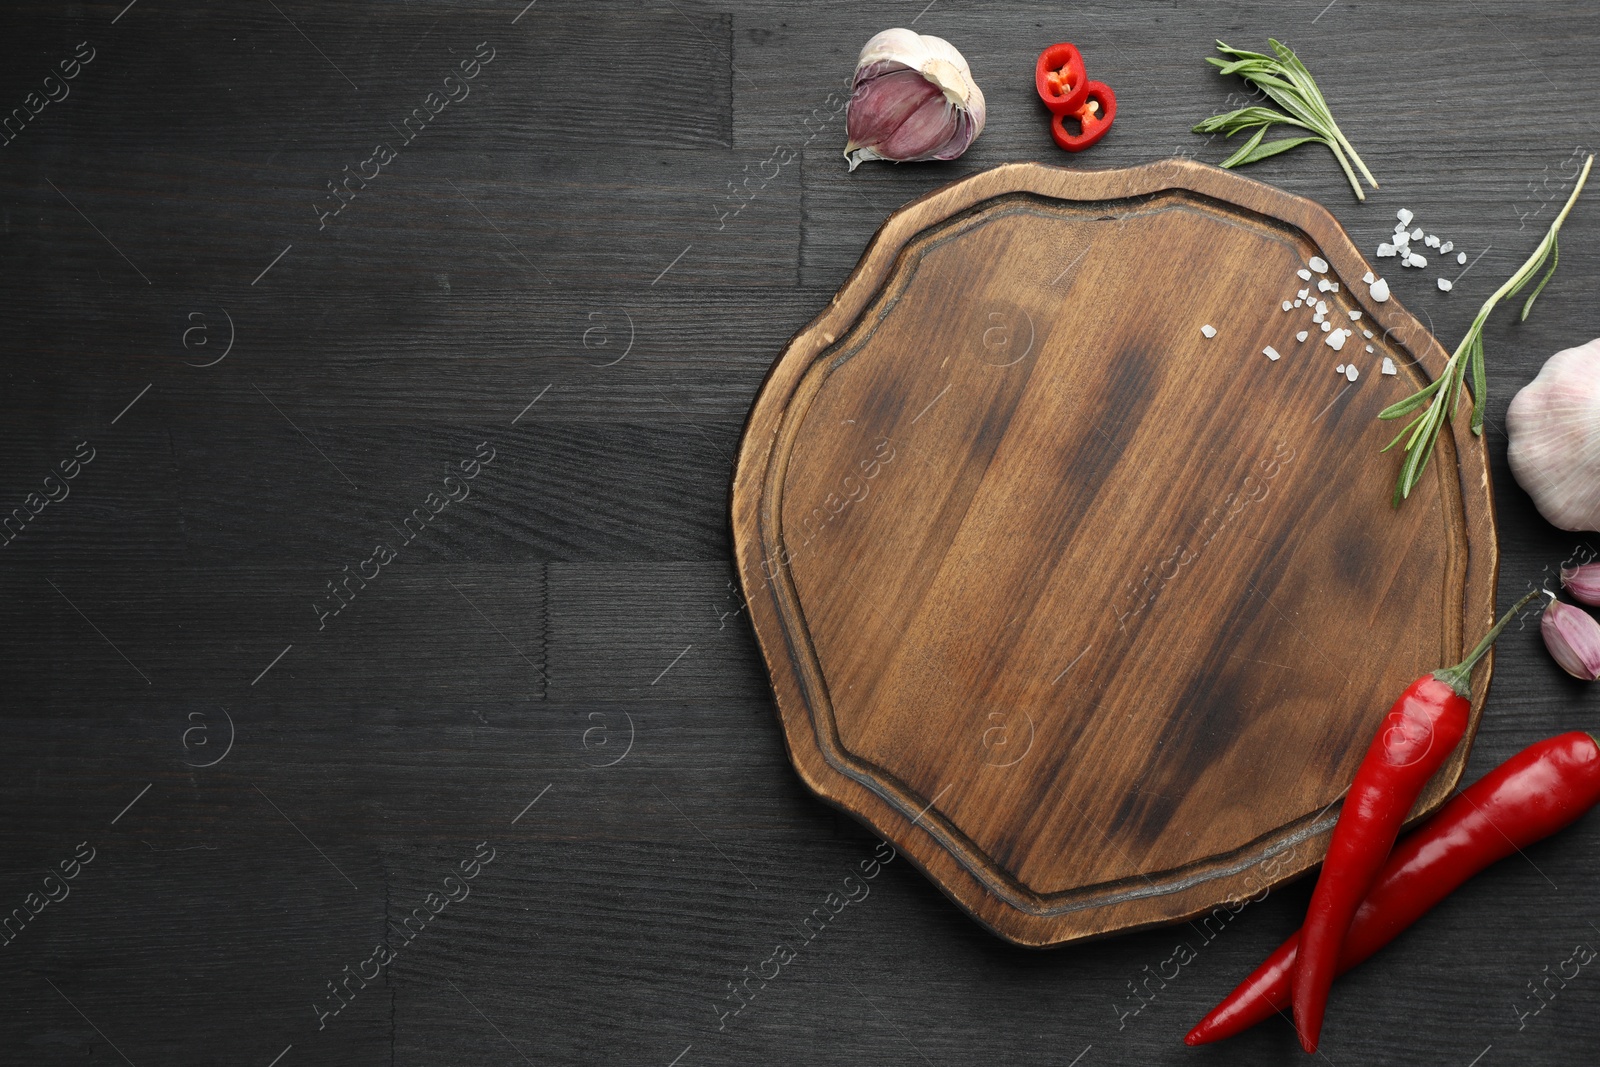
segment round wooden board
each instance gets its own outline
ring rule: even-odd
[[[1190,161],[1170,161],[1123,171],[1079,171],[1016,163],[965,179],[908,205],[885,222],[844,287],[776,361],[748,417],[731,494],[739,571],[794,765],[811,788],[881,832],[975,918],[1005,939],[1037,947],[1194,917],[1298,875],[1321,860],[1339,802],[1378,720],[1414,677],[1456,660],[1493,620],[1497,557],[1486,449],[1458,417],[1410,501],[1390,508],[1397,456],[1379,452],[1399,427],[1374,415],[1432,378],[1446,353],[1397,301],[1373,302],[1361,277],[1372,269],[1326,209],[1267,185]],[[1461,775],[1489,679],[1488,661],[1477,670],[1469,737],[1424,793],[1415,815],[1437,808]],[[1336,353],[1307,308],[1280,308],[1306,287],[1352,335]],[[1295,276],[1315,255],[1332,264],[1325,275]]]

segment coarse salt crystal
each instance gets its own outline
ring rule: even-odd
[[[1395,234],[1393,241],[1397,247],[1403,247],[1409,244],[1411,239],[1409,233],[1402,230]]]
[[[1336,366],[1336,373],[1343,375],[1345,370],[1345,364],[1342,363]]]
[[[1364,274],[1362,279],[1363,283],[1370,285],[1376,278],[1370,270]]]
[[[1368,339],[1372,339],[1373,335],[1372,331],[1363,328],[1363,336]]]
[[[1439,277],[1437,281],[1438,288],[1442,291],[1448,292],[1452,290],[1453,286],[1453,282],[1447,278]]]
[[[1297,332],[1296,337],[1297,342],[1302,342],[1306,341],[1309,335],[1309,331],[1301,331]]]
[[[1319,292],[1327,292],[1332,291],[1333,285],[1327,278],[1322,278],[1318,280],[1317,287]]]
[[[1328,305],[1323,301],[1316,301],[1316,310],[1318,314],[1326,314],[1328,310]]]
[[[1381,243],[1377,246],[1376,255],[1382,258],[1395,256],[1397,252],[1396,246],[1388,243]]]
[[[1370,287],[1370,295],[1373,300],[1380,303],[1386,302],[1390,296],[1390,290],[1386,279],[1380,278]]]
[[[1369,344],[1365,346],[1365,351],[1368,353],[1374,353],[1375,351],[1374,347]]]
[[[1271,346],[1264,347],[1263,352],[1270,360],[1275,361],[1280,359],[1280,353]]]
[[[1397,369],[1391,358],[1385,356],[1382,362],[1382,374],[1392,376],[1397,374]]]
[[[1454,247],[1453,241],[1444,241],[1439,248],[1441,254],[1446,254],[1452,251]]]
[[[1406,261],[1406,265],[1419,268],[1427,265],[1427,258],[1417,253],[1411,253]]]
[[[1296,274],[1303,280],[1310,280],[1311,275],[1310,271],[1304,268],[1296,270]]]
[[[1314,314],[1312,318],[1313,323],[1321,324],[1324,320],[1324,315],[1319,312]]]
[[[1349,382],[1355,382],[1360,374],[1354,364],[1351,364],[1346,366],[1345,376]]]
[[[1412,240],[1422,240],[1424,236],[1423,232],[1420,228],[1416,228],[1409,233]]]
[[[1314,255],[1308,262],[1309,267],[1314,271],[1320,274],[1326,272],[1329,268],[1329,264],[1322,258]]]
[[[1464,251],[1457,254],[1457,264],[1465,264],[1467,260],[1467,256]]]
[[[1340,291],[1340,286],[1337,282],[1330,283],[1331,292],[1336,292]]]
[[[1320,323],[1320,326],[1323,332],[1327,332],[1331,330],[1331,323],[1325,320]]]
[[[1359,321],[1361,318],[1361,312],[1358,310],[1349,310],[1348,315],[1349,319],[1353,321]]]
[[[1202,334],[1207,338],[1213,338],[1217,335],[1217,330],[1209,324],[1206,324],[1201,327]]]
[[[1440,243],[1440,238],[1435,234],[1429,233],[1424,240],[1425,245],[1429,247],[1439,247]]]
[[[1401,226],[1408,226],[1415,216],[1410,209],[1402,208],[1397,211],[1396,216],[1399,221]]]
[[[1302,299],[1296,299],[1293,303],[1292,307],[1299,307],[1303,306],[1304,302]]]
[[[1284,300],[1281,306],[1283,311],[1287,312],[1293,309],[1294,306],[1294,302],[1288,300]]]
[[[1303,300],[1309,298],[1311,290],[1308,288],[1298,290],[1297,296]]]

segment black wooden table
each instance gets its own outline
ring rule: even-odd
[[[979,929],[902,860],[883,862],[820,934],[802,942],[796,928],[876,854],[874,836],[808,795],[788,766],[729,560],[726,490],[740,423],[771,360],[839,285],[888,212],[951,179],[1013,159],[1117,167],[1182,153],[1217,163],[1230,148],[1187,131],[1240,89],[1203,64],[1215,38],[1253,48],[1275,35],[1300,49],[1383,188],[1358,204],[1325,151],[1306,147],[1249,172],[1326,203],[1369,254],[1404,207],[1472,257],[1447,295],[1429,271],[1388,270],[1397,292],[1452,347],[1483,297],[1529,253],[1572,184],[1574,150],[1600,144],[1596,8],[1573,2],[1033,5],[989,0],[890,3],[355,3],[24,2],[0,15],[0,338],[0,512],[14,514],[0,558],[4,730],[0,1061],[9,1064],[1014,1064],[1281,1063],[1301,1058],[1288,1025],[1270,1024],[1219,1049],[1185,1050],[1181,1033],[1300,920],[1310,887],[1286,886],[1206,936],[1185,925],[1039,954],[1010,947]],[[1600,974],[1587,967],[1544,1001],[1529,990],[1582,946],[1600,946],[1600,816],[1488,871],[1335,991],[1322,1056],[1331,1064],[1593,1063],[1600,1052]],[[892,24],[947,37],[965,52],[990,101],[988,129],[952,164],[843,167],[843,91],[861,43]],[[1600,190],[1590,190],[1565,228],[1560,271],[1527,324],[1503,310],[1489,327],[1490,431],[1503,550],[1502,601],[1586,544],[1542,522],[1505,467],[1504,408],[1550,353],[1600,334]],[[1470,777],[1537,738],[1595,724],[1600,697],[1562,675],[1528,628],[1506,636]],[[1030,81],[1032,56],[1055,39],[1074,39],[1120,101],[1116,130],[1087,156],[1066,160],[1048,143]]]

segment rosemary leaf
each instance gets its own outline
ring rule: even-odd
[[[1430,401],[1425,409],[1382,450],[1387,451],[1405,437],[1405,457],[1391,501],[1397,508],[1421,479],[1442,430],[1458,406],[1467,372],[1472,373],[1472,431],[1481,436],[1487,395],[1483,331],[1491,313],[1503,298],[1514,295],[1527,285],[1549,259],[1550,266],[1522,309],[1522,320],[1526,318],[1533,302],[1549,281],[1559,261],[1558,233],[1585,185],[1595,158],[1588,155],[1570,196],[1536,249],[1517,271],[1484,302],[1469,329],[1434,381],[1409,397],[1382,410],[1377,417],[1384,420],[1400,418],[1416,410],[1425,401]]]
[[[1229,137],[1247,130],[1256,131],[1249,142],[1220,165],[1229,169],[1259,161],[1309,142],[1324,143],[1335,157],[1359,199],[1365,199],[1361,183],[1351,165],[1352,161],[1373,188],[1379,185],[1339,128],[1309,71],[1293,50],[1276,40],[1269,40],[1274,56],[1233,48],[1218,40],[1218,50],[1231,58],[1206,57],[1224,75],[1239,75],[1284,110],[1280,111],[1260,106],[1250,107],[1202,121],[1193,128],[1194,133],[1222,133]],[[1307,130],[1311,135],[1262,143],[1267,125],[1290,124]]]

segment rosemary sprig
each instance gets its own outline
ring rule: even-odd
[[[1472,374],[1472,431],[1481,436],[1487,392],[1482,332],[1491,312],[1504,297],[1516,295],[1549,260],[1548,270],[1523,305],[1519,321],[1526,321],[1534,302],[1553,275],[1559,262],[1558,232],[1583,189],[1595,158],[1592,153],[1586,160],[1569,199],[1534,252],[1522,266],[1483,303],[1466,334],[1435,380],[1409,397],[1383,410],[1377,417],[1386,421],[1403,417],[1428,404],[1382,451],[1387,451],[1405,438],[1405,454],[1391,503],[1397,508],[1421,478],[1443,427],[1456,408],[1469,366]]]
[[[1218,39],[1217,48],[1234,59],[1206,58],[1225,75],[1237,74],[1266,93],[1283,111],[1255,105],[1212,117],[1194,126],[1191,132],[1234,134],[1254,129],[1255,133],[1242,147],[1220,165],[1227,169],[1259,161],[1308,142],[1322,143],[1331,149],[1360,201],[1366,198],[1351,164],[1351,160],[1374,189],[1379,185],[1339,128],[1313,78],[1294,51],[1275,39],[1268,39],[1275,56],[1231,48]],[[1263,142],[1267,130],[1274,125],[1285,125],[1310,131],[1304,135]]]

